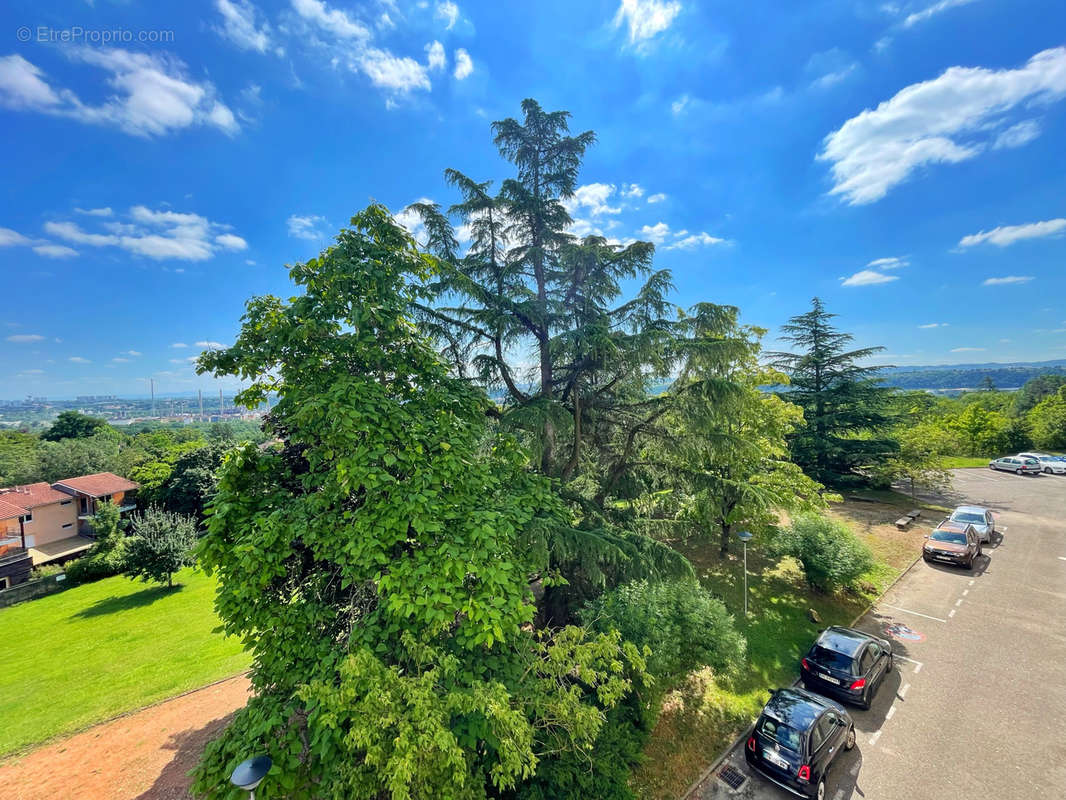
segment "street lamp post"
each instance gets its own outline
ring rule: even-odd
[[[235,768],[230,779],[231,783],[249,793],[249,800],[255,800],[255,789],[266,776],[273,762],[269,756],[264,755],[247,759]]]
[[[743,543],[744,582],[744,615],[746,620],[748,616],[748,585],[747,562],[746,552],[747,550],[747,543],[754,537],[749,531],[740,531],[736,534]]]

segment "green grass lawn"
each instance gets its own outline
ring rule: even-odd
[[[992,459],[988,457],[968,457],[959,456],[955,457],[947,457],[943,458],[944,467],[948,469],[987,467],[989,463]]]
[[[215,580],[188,568],[174,576],[182,585],[171,590],[117,576],[0,610],[0,757],[65,733],[243,671],[251,661],[236,640],[211,632],[220,623],[213,610]]]
[[[666,697],[660,719],[645,749],[646,760],[634,775],[634,787],[642,798],[675,799],[759,712],[771,689],[791,684],[798,674],[798,662],[821,628],[833,624],[849,624],[916,558],[922,537],[922,525],[901,533],[889,523],[899,515],[901,507],[913,505],[907,497],[885,493],[885,503],[847,503],[833,513],[848,522],[873,551],[878,563],[864,578],[874,589],[867,594],[818,595],[807,588],[798,564],[791,559],[777,560],[764,556],[765,544],[757,538],[748,546],[749,596],[749,619],[743,618],[743,567],[739,546],[724,560],[719,557],[716,541],[694,540],[672,543],[691,561],[702,583],[723,599],[748,641],[748,662],[735,676],[715,676],[708,670],[692,674],[686,684]],[[823,621],[818,625],[808,619],[808,609],[814,609]]]

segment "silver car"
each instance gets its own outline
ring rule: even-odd
[[[1047,454],[1026,452],[1018,455],[1019,458],[1033,458],[1038,462],[1043,472],[1047,474],[1066,474],[1066,461],[1062,461],[1054,457]]]
[[[1039,462],[1034,458],[1024,458],[1020,456],[1010,456],[996,459],[989,463],[989,469],[1013,472],[1018,475],[1027,474],[1037,475],[1041,473],[1042,469]]]
[[[981,506],[958,506],[949,517],[950,522],[968,523],[974,527],[982,542],[990,542],[995,529],[995,519],[992,511]]]

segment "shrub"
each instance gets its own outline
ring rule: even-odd
[[[775,540],[775,548],[778,554],[791,556],[801,563],[808,585],[822,591],[831,591],[837,588],[853,585],[859,577],[875,564],[871,552],[852,532],[845,524],[822,515],[805,514],[797,517],[789,527],[779,532]]]
[[[100,505],[90,524],[99,538],[85,556],[68,563],[65,570],[68,578],[72,583],[83,583],[121,574],[125,566],[126,546],[126,538],[123,532],[124,523],[121,519],[118,507],[112,502]]]
[[[724,604],[694,580],[675,580],[663,582],[638,581],[620,586],[588,604],[582,614],[582,620],[588,625],[602,631],[618,630],[624,639],[651,650],[647,660],[647,671],[655,678],[659,689],[664,690],[693,670],[707,665],[723,672],[735,667],[745,658],[746,640],[735,628],[734,623]]]
[[[60,564],[51,563],[41,565],[33,568],[30,576],[30,580],[37,580],[52,576],[66,571]]]

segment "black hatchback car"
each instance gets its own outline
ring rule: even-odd
[[[885,677],[895,666],[890,642],[860,631],[835,625],[824,630],[801,661],[801,677],[805,688],[842,699],[868,709],[872,698]]]
[[[745,755],[748,765],[779,786],[799,796],[821,800],[825,797],[827,776],[839,753],[855,746],[855,731],[851,718],[842,706],[832,700],[801,689],[791,688],[776,690],[760,715],[745,747]]]

